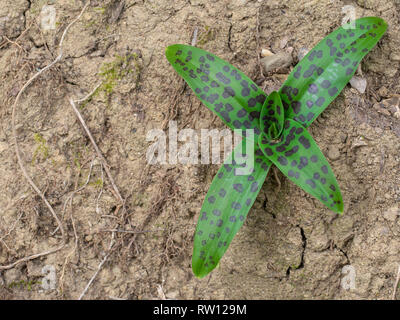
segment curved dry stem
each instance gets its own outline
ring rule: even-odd
[[[110,170],[107,162],[99,148],[93,137],[82,116],[76,106],[75,101],[71,98],[70,97],[69,101],[79,121],[84,129],[92,144],[99,158],[100,159],[112,186],[118,198],[118,199],[125,210],[125,201],[122,197],[116,185]]]
[[[22,159],[20,149],[18,143],[16,128],[15,124],[16,120],[16,112],[18,103],[22,94],[31,83],[43,73],[49,69],[58,62],[60,61],[63,55],[62,45],[69,28],[78,21],[90,3],[89,0],[82,9],[80,13],[65,29],[60,40],[59,47],[59,53],[55,60],[38,72],[27,81],[18,93],[16,98],[12,107],[12,131],[15,151],[20,168],[24,176],[35,192],[39,195],[46,205],[57,223],[62,236],[62,244],[58,247],[47,251],[22,258],[11,264],[4,266],[0,266],[0,271],[12,268],[21,262],[25,262],[36,258],[54,253],[62,249],[65,245],[65,232],[61,221],[50,204],[45,196],[33,181],[27,172]]]

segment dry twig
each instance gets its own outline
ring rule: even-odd
[[[83,102],[90,98],[96,91],[101,85],[102,84],[101,82],[96,86],[95,87],[95,88],[85,96],[83,98],[76,100],[75,99],[75,103],[79,103],[78,104]]]
[[[8,230],[8,232],[1,237],[0,238],[0,242],[5,246],[8,251],[12,251],[11,250],[7,245],[3,239],[8,236],[10,235],[10,234],[15,228],[18,222],[21,218],[24,213],[25,212],[21,212],[21,213],[17,219],[14,223],[12,227]]]
[[[4,36],[3,36],[6,41],[17,46],[17,47],[23,51],[25,52],[23,53],[27,53],[25,49],[22,47],[16,42],[9,39],[8,37]]]
[[[14,44],[21,48],[18,43],[18,40],[23,37],[26,32],[30,29],[33,23],[31,23],[18,37],[18,38],[13,41],[11,41],[7,38],[1,43],[0,44],[0,49],[8,43]],[[26,52],[25,50],[22,51]]]
[[[75,240],[73,249],[70,252],[65,259],[63,267],[61,273],[59,283],[60,291],[63,292],[64,290],[64,280],[65,270],[67,265],[70,258],[75,252],[78,247],[78,237],[72,212],[71,211],[70,216],[70,217],[74,233]],[[70,204],[70,208],[72,208],[72,204],[73,196],[78,192],[82,190],[86,187],[90,180],[91,175],[94,162],[94,160],[91,161],[91,162],[89,171],[88,176],[84,185],[77,189],[72,192],[72,193],[67,199],[64,204],[63,212],[63,216],[64,216],[68,202]],[[52,233],[54,233],[58,230],[56,230]]]
[[[112,190],[116,197],[120,201],[120,205],[118,208],[122,206],[125,213],[126,210],[125,205],[125,201],[122,197],[116,185],[113,177],[110,170],[107,162],[98,146],[93,137],[90,131],[76,105],[76,104],[87,100],[90,96],[94,94],[97,89],[100,85],[99,83],[88,95],[81,99],[75,100],[71,98],[69,100],[71,106],[80,123],[84,129],[85,132],[89,138],[101,162],[101,166],[103,167],[112,186]],[[79,301],[84,297],[88,290],[100,271],[102,267],[107,260],[115,243],[115,230],[111,230],[112,234],[112,238],[110,242],[109,247],[106,254],[103,259],[98,266],[97,270],[89,281],[81,294],[78,299]],[[102,188],[96,200],[96,212],[99,212],[98,202],[102,194],[103,190]],[[103,170],[101,170],[102,174],[102,181],[104,181],[103,174]],[[118,222],[117,225],[118,228]]]
[[[108,165],[106,161],[92,135],[82,116],[76,106],[75,101],[71,98],[70,97],[69,101],[79,121],[83,127],[91,142],[97,154],[103,165],[107,175],[114,190],[117,196],[123,207],[125,207],[125,202],[120,193],[115,183],[112,175]]]
[[[111,253],[111,250],[113,246],[115,243],[114,236],[115,238],[115,234],[113,231],[112,235],[112,239],[109,246],[108,251],[108,252],[98,266],[97,270],[89,281],[81,294],[78,299],[78,300],[82,300],[82,299],[88,290],[90,286],[94,280],[97,276],[105,262],[106,262],[108,258]]]
[[[114,229],[102,229],[98,231],[99,233],[102,232],[112,232],[123,233],[136,234],[153,233],[161,231],[165,231],[165,229],[150,230],[138,231],[132,230]]]

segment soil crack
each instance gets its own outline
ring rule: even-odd
[[[300,233],[302,238],[302,248],[300,264],[296,267],[294,268],[291,266],[289,266],[286,272],[286,278],[289,278],[291,273],[292,269],[297,270],[304,268],[304,256],[307,245],[307,239],[305,235],[304,229],[299,225],[296,225],[296,227],[300,229]]]
[[[26,31],[27,25],[26,13],[31,9],[32,3],[31,1],[33,0],[27,0],[28,4],[28,5],[27,9],[23,11],[24,21],[25,29]],[[22,32],[21,33],[16,37],[20,36],[20,35]]]
[[[348,257],[347,252],[343,250],[343,249],[339,247],[335,244],[333,242],[332,248],[337,250],[341,252],[346,259],[346,265],[350,265],[351,263],[349,258]]]

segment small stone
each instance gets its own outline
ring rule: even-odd
[[[334,145],[332,145],[329,147],[328,154],[328,158],[333,161],[338,160],[340,158],[340,154],[338,146]]]
[[[400,55],[394,52],[392,52],[390,56],[390,59],[393,61],[400,61]]]
[[[357,90],[358,92],[362,94],[365,93],[366,89],[367,83],[366,79],[361,77],[355,76],[353,76],[353,77],[350,81],[351,86]]]
[[[387,108],[386,110],[386,104],[384,103],[385,101],[381,102],[379,102],[374,104],[373,107],[377,112],[383,114],[387,116],[391,116],[391,114]]]
[[[182,241],[182,235],[180,233],[176,232],[172,237],[173,241],[177,244],[180,244]]]
[[[292,55],[292,54],[294,50],[294,48],[290,46],[286,48],[285,51],[290,54]]]
[[[365,141],[363,137],[361,136],[359,137],[357,137],[353,142],[351,146],[351,150],[352,150],[359,147],[366,146],[368,145]]]
[[[386,211],[385,211],[383,215],[385,219],[390,221],[393,222],[394,222],[399,215],[400,215],[400,211],[398,206],[397,205],[390,208]]]
[[[262,65],[263,63],[264,71],[267,73],[273,70],[280,68],[284,68],[289,66],[292,64],[293,60],[291,55],[287,53],[279,53],[271,56],[267,56],[261,59]]]
[[[274,55],[270,50],[266,49],[262,49],[261,54],[262,57],[272,56]]]
[[[394,94],[391,98],[383,100],[380,104],[379,106],[388,110],[392,115],[396,116],[396,113],[400,112],[400,107],[399,109],[400,103],[400,95]]]
[[[41,23],[40,25],[42,30],[44,31],[51,30],[55,30],[56,28],[56,10],[54,6],[52,5],[44,5],[42,8],[40,15],[40,19]]]
[[[303,47],[299,49],[297,57],[299,61],[301,60],[308,54],[309,50],[308,48],[304,47]]]
[[[286,37],[284,38],[280,41],[280,48],[283,49],[285,48],[287,44],[289,39]]]
[[[382,86],[377,92],[379,95],[380,96],[384,98],[387,98],[389,94],[389,90],[384,86]]]

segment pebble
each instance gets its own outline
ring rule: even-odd
[[[328,150],[328,158],[333,161],[338,160],[340,158],[340,154],[338,146],[335,145],[331,145]]]
[[[392,114],[397,118],[399,118],[400,112],[400,95],[394,94],[392,97],[381,102],[382,106],[383,107],[387,106],[387,108],[390,112]]]
[[[384,97],[382,98],[387,98],[389,95],[389,91],[386,87],[383,86],[378,90],[377,94],[378,92],[379,96]]]
[[[392,98],[386,99],[380,102],[374,103],[373,107],[376,111],[383,114],[387,116],[391,116],[392,113],[397,119],[399,117],[400,111],[399,105],[400,103],[400,96],[395,94]]]
[[[297,57],[299,61],[301,60],[308,54],[309,50],[308,48],[304,47],[303,47],[299,49]]]
[[[180,244],[182,241],[182,235],[180,233],[176,232],[172,237],[173,241],[177,244]]]
[[[285,53],[280,53],[269,56],[267,56],[261,59],[262,64],[266,73],[276,69],[281,68],[287,67],[291,65],[293,61],[291,54]]]
[[[392,52],[394,53],[391,53],[390,58],[391,60],[396,61],[400,61],[400,55],[396,53]]]
[[[285,48],[287,44],[289,39],[286,37],[284,38],[280,41],[280,48],[283,49]]]
[[[56,10],[54,6],[45,4],[42,8],[40,15],[40,19],[41,23],[40,26],[43,31],[51,30],[55,30],[56,28]]]
[[[367,85],[367,83],[366,79],[358,76],[353,76],[353,77],[350,81],[350,85],[354,88],[360,93],[362,94],[365,93]]]
[[[375,104],[374,104],[373,108],[379,113],[383,114],[387,116],[391,116],[390,112],[386,109],[384,107],[381,103],[377,103]]]
[[[354,148],[363,147],[361,146],[365,146],[369,145],[367,144],[362,136],[361,136],[357,138],[353,141],[353,142],[351,146],[351,150],[353,150]]]
[[[266,49],[262,49],[261,54],[262,57],[272,56],[274,55],[270,50]]]
[[[292,54],[292,53],[294,50],[294,48],[290,46],[286,48],[285,51],[290,54]]]

